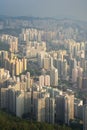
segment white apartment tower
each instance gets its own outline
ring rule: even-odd
[[[51,86],[58,86],[58,71],[54,66],[52,69],[51,67],[50,74],[50,82]]]

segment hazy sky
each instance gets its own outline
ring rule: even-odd
[[[32,16],[49,17],[63,16],[70,17],[68,16],[72,17],[77,18],[75,19],[86,20],[87,22],[87,0],[0,0],[0,15],[18,16]]]

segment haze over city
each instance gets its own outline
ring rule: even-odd
[[[87,130],[87,13],[87,0],[12,0],[0,0],[0,130],[57,130]]]
[[[86,16],[87,8],[87,1],[85,0],[13,0],[15,1],[9,0],[0,0],[0,15],[17,16],[29,16],[46,17],[66,17],[66,18],[68,17],[84,21],[87,21],[87,14]]]

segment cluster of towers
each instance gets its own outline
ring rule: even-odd
[[[0,40],[6,44],[10,45],[9,46],[9,51],[13,53],[14,53],[18,52],[18,38],[10,35],[4,34],[0,36]]]
[[[48,83],[46,87],[46,82],[49,77],[48,75],[44,76],[45,77],[40,76],[39,80],[39,84],[36,83],[32,81],[29,71],[28,73],[27,71],[26,75],[21,75],[21,77],[15,77],[15,76],[12,78],[9,77],[6,81],[6,83],[5,87],[1,87],[0,90],[0,107],[1,109],[5,109],[13,114],[14,114],[19,117],[22,117],[27,114],[28,117],[35,120],[42,122],[54,123],[59,121],[63,123],[69,124],[70,119],[74,119],[74,95],[72,91],[68,90],[66,91],[68,92],[64,93],[55,88],[50,87]],[[45,82],[45,85],[40,83],[40,78],[43,78]]]
[[[27,70],[27,59],[26,58],[22,58],[20,59],[12,53],[8,53],[7,51],[1,51],[0,54],[0,59],[1,67],[3,67],[8,70],[10,71],[11,76],[15,76],[16,74],[16,76],[21,74],[22,73]]]

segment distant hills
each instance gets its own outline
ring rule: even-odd
[[[58,16],[60,17],[56,16],[58,17],[41,17],[27,16],[12,16],[0,15],[0,20],[10,19],[14,19],[25,20],[66,20],[77,21],[85,23],[87,23],[87,21],[84,21],[78,20],[72,17]]]

